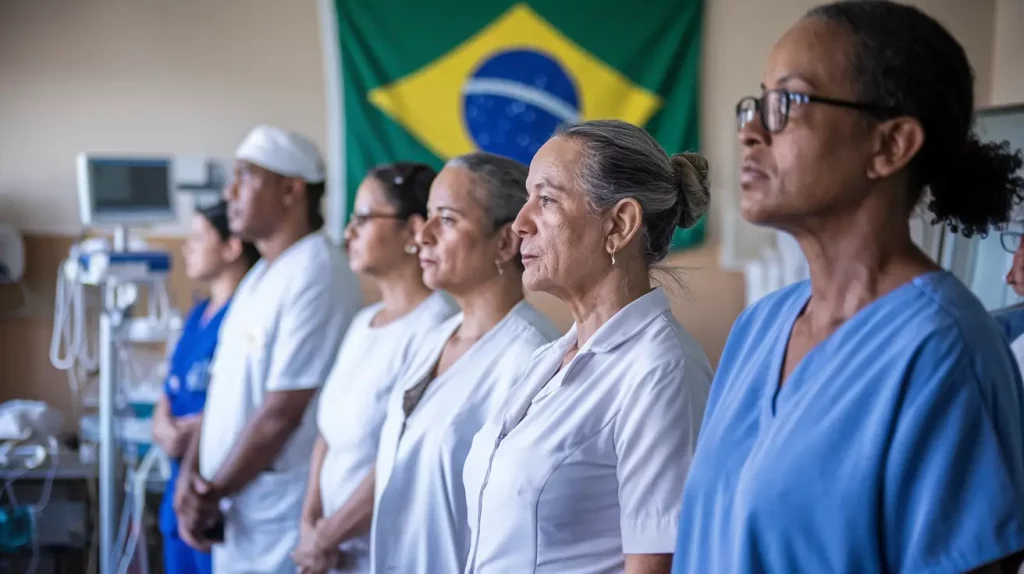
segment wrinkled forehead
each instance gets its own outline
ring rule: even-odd
[[[839,98],[852,99],[857,96],[853,73],[854,39],[852,33],[841,25],[813,17],[807,17],[800,20],[779,39],[771,50],[762,79],[763,86],[768,89],[787,89],[795,91],[807,91],[817,95]]]
[[[528,192],[540,187],[553,187],[565,191],[571,190],[585,156],[582,145],[577,142],[567,138],[557,136],[552,138],[539,149],[531,162],[529,172],[526,183]]]

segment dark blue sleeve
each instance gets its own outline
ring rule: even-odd
[[[1017,305],[993,312],[992,315],[1007,337],[1008,341],[1012,342],[1022,335],[1024,335],[1024,305]]]

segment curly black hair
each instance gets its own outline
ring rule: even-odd
[[[850,31],[855,40],[851,66],[862,100],[891,111],[889,117],[900,115],[911,116],[921,122],[926,141],[910,165],[912,202],[916,203],[928,188],[928,208],[939,221],[968,237],[1004,227],[1009,220],[1014,206],[1024,200],[1024,179],[1019,172],[1024,162],[1021,150],[1011,150],[1009,142],[982,143],[974,132],[974,74],[963,47],[940,23],[916,8],[885,0],[857,0],[836,2],[812,8],[806,15],[840,25]]]

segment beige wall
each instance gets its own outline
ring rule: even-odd
[[[73,165],[78,150],[227,156],[251,124],[266,121],[304,131],[325,146],[327,138],[322,54],[314,0],[0,0],[0,222],[12,223],[28,232],[29,282],[39,301],[32,317],[0,322],[0,400],[14,395],[46,398],[65,405],[62,376],[49,368],[46,358],[55,267],[71,236],[79,231]],[[815,2],[811,0],[773,0],[769,6],[760,0],[708,0],[704,47],[701,132],[703,149],[712,164],[714,187],[712,241],[707,247],[673,257],[669,263],[683,267],[689,294],[674,294],[674,310],[716,363],[732,321],[744,305],[742,276],[719,268],[719,249],[729,204],[737,188],[733,106],[740,96],[756,91],[764,60],[774,40]],[[1010,14],[1020,22],[1022,0],[919,0],[915,2],[936,16],[963,41],[978,72],[979,102],[988,102],[990,90],[999,98],[1024,99],[1020,61],[1022,26],[994,14]],[[540,305],[564,327],[570,320],[561,304],[539,296]],[[9,287],[0,285],[0,305],[14,297]],[[179,304],[184,304],[188,290],[177,277]]]
[[[991,104],[998,105],[1024,103],[1024,0],[996,0],[995,23],[993,54],[993,70]]]
[[[75,233],[79,230],[74,177],[74,156],[81,151],[98,151],[230,156],[241,137],[257,121],[279,123],[307,133],[322,144],[326,144],[325,101],[317,16],[313,0],[0,0],[0,213],[3,220],[28,230],[46,233]]]

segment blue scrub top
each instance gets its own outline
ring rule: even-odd
[[[1024,305],[1017,305],[998,310],[992,313],[995,320],[1001,326],[1009,341],[1012,342],[1024,334]]]
[[[1024,548],[1024,402],[1020,377],[1003,334],[976,298],[950,273],[935,272],[922,275],[868,305],[807,354],[780,389],[778,379],[792,326],[811,296],[807,281],[776,292],[742,314],[732,329],[714,381],[683,498],[674,573],[853,572],[966,572]]]
[[[217,343],[221,323],[229,305],[225,304],[207,322],[202,319],[209,304],[209,300],[198,303],[191,311],[170,361],[169,373],[162,387],[169,402],[171,414],[175,417],[180,417],[200,413],[206,400],[210,366]],[[160,529],[163,534],[176,534],[177,523],[173,508],[173,492],[179,469],[179,460],[171,460],[171,474],[162,502],[160,514]]]

